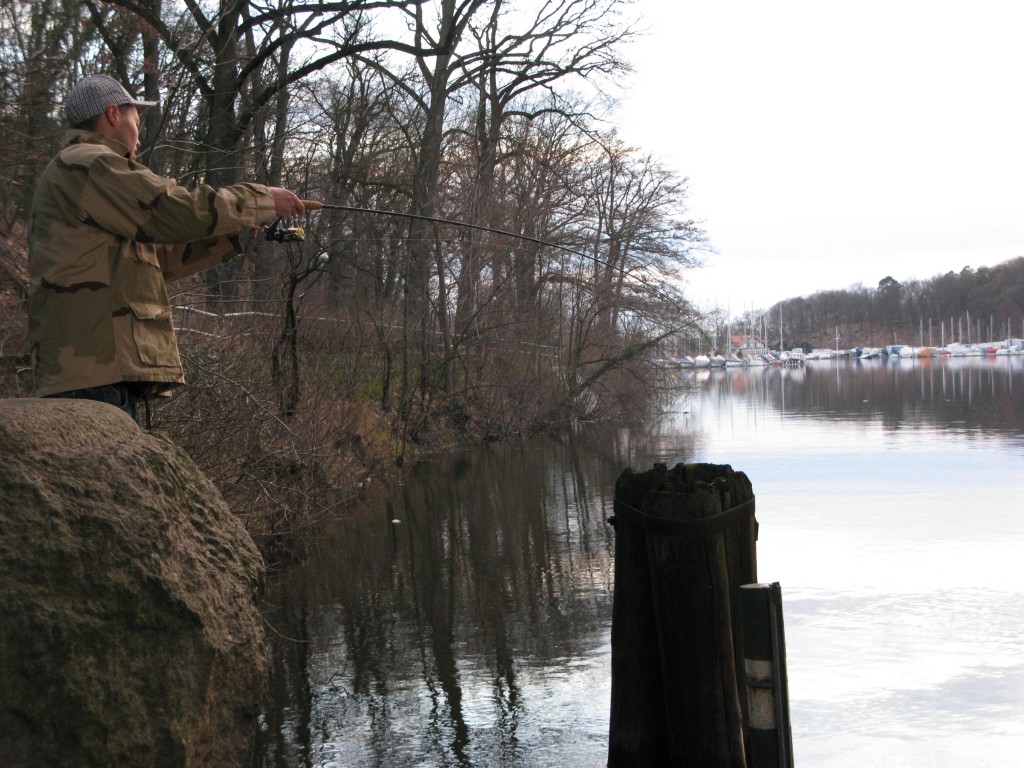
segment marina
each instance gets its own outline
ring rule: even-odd
[[[789,367],[798,367],[810,361],[835,360],[912,359],[940,359],[953,357],[1024,356],[1024,339],[1010,338],[999,341],[968,344],[955,342],[942,346],[918,346],[895,344],[884,347],[860,347],[849,349],[809,349],[796,348],[779,352],[766,352],[742,356],[730,354],[726,357],[719,355],[682,356],[670,358],[670,362],[684,369],[720,367],[759,367],[777,365]]]

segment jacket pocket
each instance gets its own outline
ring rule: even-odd
[[[132,317],[132,334],[141,362],[146,365],[165,367],[176,367],[178,363],[177,350],[173,327],[171,310],[166,305],[135,302],[129,304]]]

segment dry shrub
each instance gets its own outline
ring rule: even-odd
[[[345,387],[306,374],[297,409],[285,417],[270,369],[268,349],[272,346],[273,329],[216,321],[216,333],[193,321],[180,342],[188,383],[170,402],[157,408],[155,426],[179,443],[210,477],[262,546],[291,542],[296,534],[326,517],[339,514],[377,476],[394,468],[398,451],[390,418],[373,402],[344,399]]]
[[[0,397],[25,397],[31,394],[32,380],[27,342],[27,298],[28,276],[26,246],[27,238],[24,225],[18,222],[9,232],[0,233]]]

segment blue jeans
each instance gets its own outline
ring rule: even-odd
[[[132,394],[127,383],[121,382],[119,383],[75,390],[45,396],[53,398],[86,399],[107,403],[113,405],[128,414],[141,428],[146,426],[138,409],[137,400]]]

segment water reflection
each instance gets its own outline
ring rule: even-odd
[[[563,440],[537,440],[526,446],[491,446],[422,464],[401,490],[371,502],[351,517],[322,531],[305,566],[277,576],[270,591],[268,619],[275,631],[271,696],[262,733],[262,765],[530,765],[567,731],[583,741],[606,739],[606,719],[571,703],[588,700],[595,675],[605,687],[606,670],[593,659],[605,652],[610,614],[612,530],[604,521],[612,499],[606,478],[630,460],[636,437],[630,430],[587,430]]]
[[[1023,385],[1019,380],[1024,367],[1024,358],[1008,356],[991,358],[955,358],[945,361],[898,359],[863,362],[817,362],[795,369],[776,367],[688,371],[683,377],[713,391],[722,399],[745,400],[750,407],[763,400],[764,406],[778,416],[803,416],[815,419],[878,419],[885,428],[898,429],[907,425],[941,426],[1019,436],[1019,425],[1024,422],[1024,398],[1016,397]]]
[[[536,439],[517,446],[488,446],[422,464],[404,486],[373,499],[318,533],[303,564],[274,573],[267,593],[273,673],[259,740],[259,766],[604,766],[607,743],[613,531],[606,523],[614,480],[624,467],[697,460],[730,463],[749,474],[759,499],[761,577],[782,582],[786,597],[794,734],[798,764],[841,767],[868,764],[948,765],[987,754],[964,746],[983,734],[1004,752],[1024,745],[1024,732],[1011,711],[1024,692],[1023,577],[1017,563],[1024,537],[1014,483],[1024,442],[1021,360],[1001,358],[921,362],[813,363],[802,369],[748,369],[690,372],[668,414],[643,426],[583,428],[561,439]],[[961,757],[943,763],[938,753]]]

